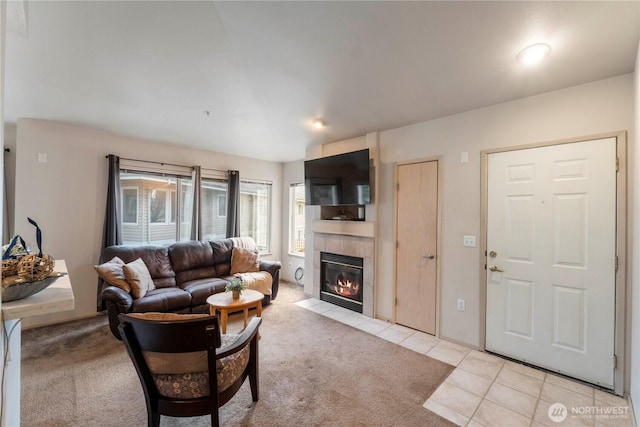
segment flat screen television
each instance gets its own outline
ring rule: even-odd
[[[369,148],[358,151],[310,160],[304,162],[305,180],[305,204],[310,205],[335,206],[346,205],[365,205],[371,203],[371,190]]]

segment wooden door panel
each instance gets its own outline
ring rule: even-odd
[[[436,161],[398,166],[397,229],[398,246],[396,253],[396,296],[397,300],[396,313],[396,322],[435,335],[436,284],[437,268],[436,256],[437,240],[437,181],[438,173]],[[431,254],[434,258],[430,259]]]

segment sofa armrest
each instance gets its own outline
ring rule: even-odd
[[[115,286],[108,286],[103,289],[102,294],[102,300],[106,302],[111,302],[118,305],[123,306],[126,310],[130,309],[133,302],[133,298],[130,294]]]
[[[282,266],[281,262],[277,261],[259,260],[259,271],[266,271],[270,273],[272,277],[272,289],[271,300],[274,300],[277,296],[278,291],[279,287],[279,276],[280,270]]]
[[[118,330],[119,321],[117,316],[122,313],[127,313],[130,311],[133,301],[132,296],[116,286],[106,286],[103,290],[101,296],[102,300],[106,303],[107,313],[108,316],[110,329],[112,333],[117,339],[122,340]]]

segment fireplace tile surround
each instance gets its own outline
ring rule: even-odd
[[[370,237],[314,232],[313,263],[313,297],[319,299],[320,297],[320,277],[321,273],[320,258],[320,252],[328,252],[340,255],[358,257],[363,259],[363,309],[362,314],[369,317],[374,317],[374,273],[375,269],[374,260],[374,239]]]

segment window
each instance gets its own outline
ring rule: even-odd
[[[172,213],[174,212],[179,215],[179,219],[175,219],[180,221],[180,240],[191,240],[191,228],[193,212],[193,184],[191,179],[185,180],[186,179],[181,179],[176,192],[176,199],[180,201],[175,207]]]
[[[122,220],[123,224],[130,224],[137,225],[138,221],[138,187],[123,187],[121,191],[122,209]]]
[[[227,214],[226,209],[226,201],[227,199],[226,194],[222,194],[218,195],[218,216],[221,217],[226,217]]]
[[[270,222],[271,200],[271,183],[241,181],[240,186],[240,207],[239,211],[240,235],[244,237],[252,237],[256,242],[261,253],[269,252],[270,248]]]
[[[201,185],[201,208],[202,238],[206,240],[212,240],[226,237],[226,205],[228,188],[228,184],[226,180],[220,179],[203,178]]]
[[[176,222],[177,210],[177,192],[175,191],[170,191],[170,204],[169,208],[170,212],[170,223],[174,223]]]
[[[290,205],[289,212],[290,221],[289,234],[289,253],[292,254],[304,255],[305,227],[305,187],[303,183],[298,183],[290,185],[289,200]]]
[[[191,216],[193,199],[191,177],[156,173],[121,170],[120,177],[122,191],[123,243],[131,245],[154,244],[166,244],[189,239],[191,234]]]
[[[155,224],[163,224],[167,223],[166,218],[167,218],[166,213],[169,208],[167,197],[167,191],[165,190],[152,189],[149,194],[150,198],[149,205],[149,218],[150,223]]]
[[[159,164],[152,166],[143,161],[130,160],[125,163],[121,163],[120,180],[123,205],[122,213],[123,243],[129,245],[141,245],[150,244],[165,245],[178,241],[191,239],[194,213],[194,182],[191,176],[192,168],[184,166]],[[270,252],[271,204],[272,183],[241,181],[240,186],[239,215],[238,220],[240,236],[252,237],[262,253]],[[228,198],[228,181],[224,172],[209,170],[208,176],[201,178],[200,187],[198,227],[199,225],[201,241],[226,238]]]

